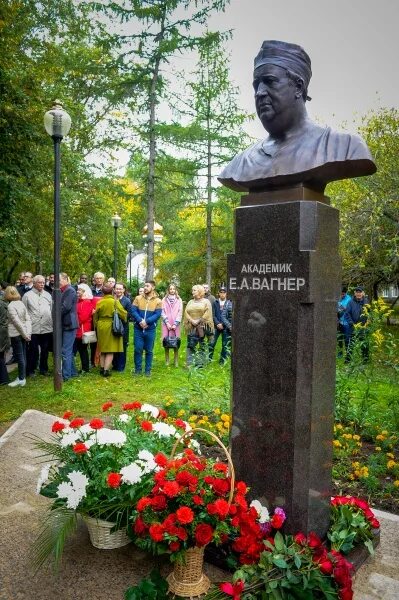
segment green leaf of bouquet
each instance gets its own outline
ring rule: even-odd
[[[374,548],[371,540],[364,540],[364,544],[367,548],[370,554],[370,555],[374,555]]]
[[[55,568],[58,567],[66,540],[77,528],[77,519],[75,511],[67,509],[63,506],[49,511],[43,523],[42,529],[33,544],[29,553],[29,559],[35,572],[37,572],[52,556]]]
[[[287,563],[284,559],[279,557],[275,557],[274,559],[273,557],[273,564],[278,567],[282,569],[286,569],[288,568],[288,564]]]
[[[294,557],[294,562],[297,569],[300,569],[301,565],[301,560],[299,555],[297,553]]]
[[[284,539],[282,535],[279,531],[277,531],[274,538],[274,543],[275,549],[279,552],[283,552],[285,549]]]

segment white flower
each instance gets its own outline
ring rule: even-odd
[[[144,461],[151,461],[154,459],[154,455],[149,451],[144,449],[145,450],[141,450],[138,454],[138,458]]]
[[[122,446],[126,443],[127,439],[126,435],[123,431],[119,430],[112,430],[108,428],[103,428],[98,430],[97,430],[96,434],[92,434],[92,438],[100,445],[111,445]]]
[[[192,428],[190,424],[186,421],[182,421],[184,422],[186,427],[185,426],[185,431],[187,432],[192,430]]]
[[[85,424],[80,427],[80,432],[85,435],[87,435],[93,432],[94,430],[89,424]]]
[[[89,450],[93,445],[97,444],[96,443],[96,440],[92,438],[91,438],[84,440],[84,443]]]
[[[89,482],[87,476],[83,473],[79,471],[72,471],[68,476],[70,482],[63,482],[58,486],[56,494],[60,498],[65,498],[67,508],[76,509],[80,502],[86,495],[86,488]]]
[[[259,522],[262,523],[268,522],[270,519],[269,512],[267,508],[268,507],[263,506],[258,500],[254,500],[250,503],[250,507],[254,507],[258,513],[259,517]]]
[[[194,439],[191,439],[190,441],[190,445],[197,453],[197,454],[201,455],[200,445],[198,441]]]
[[[62,437],[60,441],[60,445],[63,447],[67,447],[69,445],[74,445],[80,438],[80,432],[76,431],[77,430],[72,430],[72,431],[66,434]]]
[[[40,494],[41,489],[44,483],[47,481],[51,465],[52,464],[48,464],[43,466],[40,472],[37,483],[37,488],[36,490],[37,494]]]
[[[140,409],[141,412],[145,413],[149,413],[151,414],[153,418],[157,418],[159,415],[159,409],[156,407],[150,404],[143,404]]]
[[[157,469],[157,465],[155,461],[154,460],[154,455],[150,452],[146,450],[143,450],[139,452],[138,456],[138,460],[137,462],[141,465],[143,469],[143,473],[148,473],[153,471]]]
[[[125,413],[124,413],[119,416],[118,420],[122,422],[122,423],[126,423],[130,421],[131,420],[131,416]]]
[[[139,465],[135,463],[131,463],[130,465],[123,467],[120,471],[121,476],[122,474],[122,479],[123,483],[129,484],[133,484],[141,482],[142,473],[143,474],[142,470]]]
[[[166,423],[160,422],[158,422],[153,424],[153,431],[158,434],[159,437],[170,437],[175,435],[177,431],[175,427]]]

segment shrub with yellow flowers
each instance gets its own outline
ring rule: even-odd
[[[360,435],[352,433],[351,427],[344,427],[342,424],[338,423],[334,427],[334,439],[333,441],[334,455],[338,457],[343,456],[350,456],[359,454],[360,450],[362,447],[362,443]]]

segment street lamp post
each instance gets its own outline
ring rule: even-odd
[[[68,134],[71,126],[71,119],[67,112],[63,110],[62,105],[57,99],[51,110],[45,113],[44,118],[44,126],[47,133],[52,137],[54,146],[54,277],[53,302],[54,306],[53,319],[53,346],[54,368],[54,391],[62,391],[62,374],[61,355],[62,341],[61,312],[60,269],[60,218],[61,214],[60,207],[60,147],[62,139]]]
[[[132,253],[134,249],[134,247],[132,243],[130,243],[128,244],[129,262],[129,290],[131,294],[132,280],[131,282],[132,276],[132,267],[131,263],[132,259]]]
[[[113,276],[117,281],[117,230],[120,226],[122,221],[120,216],[116,213],[115,213],[111,219],[111,223],[114,228],[114,261]]]

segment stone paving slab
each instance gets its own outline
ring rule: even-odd
[[[122,548],[108,551],[95,549],[90,543],[85,525],[80,521],[77,533],[67,542],[61,565],[57,574],[48,567],[34,576],[28,564],[29,549],[39,530],[41,517],[50,501],[36,494],[36,482],[41,467],[31,443],[23,434],[32,433],[44,438],[49,436],[51,425],[56,417],[34,410],[27,410],[0,438],[0,600],[123,600],[125,590],[130,586],[136,584],[157,565],[165,575],[170,571],[170,565],[165,557],[152,558],[131,544]],[[355,582],[355,600],[399,600],[399,516],[375,511],[381,522],[381,543],[374,556],[360,569]],[[206,572],[212,581],[224,580],[227,574],[213,566],[206,564]]]

